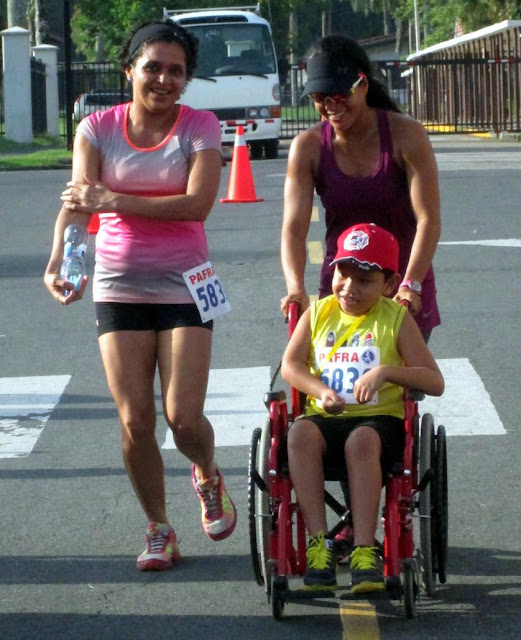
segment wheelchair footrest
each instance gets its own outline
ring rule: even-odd
[[[336,590],[318,589],[307,589],[303,588],[291,590],[287,589],[280,592],[279,595],[285,602],[293,602],[316,599],[334,599],[359,601],[360,600],[400,600],[399,592],[395,589],[387,588],[386,590],[352,594],[347,586],[338,586]]]

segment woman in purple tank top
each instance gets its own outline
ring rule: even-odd
[[[306,240],[310,223],[315,189],[326,211],[326,253],[321,272],[320,297],[331,294],[332,271],[330,264],[334,258],[338,236],[347,228],[358,223],[374,223],[391,232],[400,244],[400,270],[402,281],[393,299],[406,301],[427,342],[432,328],[440,324],[432,266],[432,262],[440,234],[439,194],[437,166],[427,133],[420,123],[402,114],[380,83],[373,77],[368,56],[357,43],[343,36],[327,36],[314,45],[309,53],[306,84],[302,95],[310,95],[323,119],[320,123],[298,135],[291,143],[284,192],[284,214],[281,244],[281,259],[288,293],[281,301],[281,309],[286,314],[289,302],[298,301],[304,310],[310,304],[303,279],[306,261]],[[338,561],[345,561],[353,544],[353,530],[347,527],[335,537],[334,545]],[[349,486],[341,482],[346,504],[350,503]]]
[[[365,52],[357,43],[343,36],[327,36],[314,45],[309,54],[307,68],[308,78],[302,95],[310,95],[323,119],[320,123],[301,133],[294,139],[290,148],[285,186],[285,197],[281,247],[281,258],[288,293],[280,302],[284,314],[290,301],[299,301],[304,310],[309,303],[304,281],[306,246],[315,189],[324,207],[326,219],[326,253],[321,273],[320,297],[331,294],[332,270],[329,265],[335,254],[337,237],[348,227],[357,223],[375,223],[394,234],[400,245],[400,270],[402,281],[395,295],[395,300],[408,299],[410,310],[427,340],[433,327],[440,324],[433,271],[431,265],[440,234],[438,173],[433,151],[426,131],[420,123],[401,113],[378,80],[372,75],[371,64]]]

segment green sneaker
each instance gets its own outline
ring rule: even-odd
[[[358,546],[351,553],[350,560],[351,576],[352,576],[350,593],[366,593],[386,590],[385,579],[382,572],[379,551],[378,547]]]
[[[333,549],[333,541],[325,536],[323,532],[314,537],[310,537],[306,553],[306,560],[307,564],[304,579],[304,586],[308,589],[314,589],[333,590],[337,587],[336,576],[336,556]]]

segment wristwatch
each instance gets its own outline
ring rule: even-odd
[[[420,295],[422,291],[422,286],[420,282],[416,280],[404,280],[399,286],[399,288],[404,288],[404,287],[409,289],[418,295]]]

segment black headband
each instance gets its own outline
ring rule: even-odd
[[[136,51],[147,41],[153,39],[158,40],[167,35],[169,40],[179,40],[186,48],[187,44],[187,41],[183,33],[175,29],[174,25],[166,23],[154,23],[146,25],[138,30],[132,37],[129,46],[129,58],[132,58]]]

